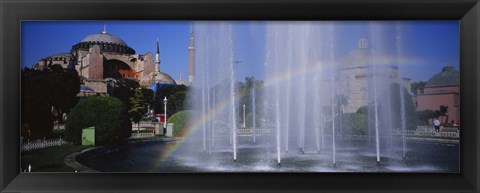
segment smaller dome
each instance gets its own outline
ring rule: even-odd
[[[140,82],[141,82],[141,84],[147,85],[157,83],[163,85],[176,85],[176,83],[174,79],[169,75],[165,73],[161,72],[155,73],[156,72],[152,72],[145,76],[144,76]]]
[[[456,68],[452,66],[446,66],[441,70],[443,71],[433,76],[429,79],[425,85],[426,88],[431,87],[453,86],[459,85],[460,81],[460,73],[454,69]]]
[[[166,84],[176,84],[175,80],[169,75],[165,73],[161,72],[160,72],[156,74],[154,80],[155,83]]]
[[[44,60],[66,60],[74,58],[75,57],[71,54],[69,53],[55,53],[57,54],[53,54],[44,58]]]
[[[55,53],[57,54],[53,54],[47,57],[72,57],[74,56],[70,53]]]
[[[353,51],[349,53],[348,53],[346,57],[340,61],[341,65],[345,66],[343,67],[360,66],[364,66],[370,63],[370,50],[368,49],[357,49]]]

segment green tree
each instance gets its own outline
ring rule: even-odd
[[[258,91],[260,87],[261,89],[263,85],[263,81],[259,80],[256,80],[253,76],[249,76],[244,78],[244,82],[238,82],[234,85],[237,91],[238,103],[238,115],[243,115],[243,106],[245,103],[246,109],[246,114],[249,114],[253,112],[252,105],[252,90],[256,90],[255,98],[256,98],[255,102],[257,103],[255,108],[260,108],[262,100],[261,101],[262,93]],[[243,116],[239,116],[239,121],[243,121]],[[256,112],[259,112],[259,109],[256,109]]]
[[[441,111],[437,110],[435,110],[434,113],[434,118],[438,118],[442,116],[442,115]]]
[[[129,118],[136,123],[139,123],[139,121],[134,121],[142,118],[144,114],[148,111],[149,106],[151,106],[153,99],[153,92],[151,89],[145,88],[140,87],[140,85],[136,80],[127,78],[123,78],[121,79],[117,79],[116,83],[113,88],[112,93],[112,97],[118,98],[125,106],[129,113]],[[143,112],[141,116],[138,115]]]
[[[147,104],[144,98],[143,93],[141,88],[136,88],[135,91],[134,96],[130,98],[130,104],[131,106],[128,112],[131,119],[134,123],[137,123],[138,129],[139,131],[140,127],[140,122],[146,113],[148,109],[147,108]]]
[[[253,127],[253,113],[250,113],[246,115],[246,127]],[[261,122],[260,123],[260,119],[258,115],[258,113],[255,117],[255,123],[257,127],[260,126]]]
[[[335,100],[335,108],[337,112],[336,114],[339,116],[339,127],[340,125],[339,134],[342,135],[343,135],[344,126],[344,122],[345,122],[343,109],[347,104],[348,106],[348,97],[344,95],[336,95]]]
[[[152,108],[151,106],[153,102],[154,97],[154,93],[152,89],[145,88],[141,87],[141,90],[144,101],[144,105],[146,105],[148,107]]]
[[[363,135],[367,134],[368,125],[368,121],[367,114],[357,113],[348,113],[344,114],[344,125],[346,133],[347,134],[359,135]]]
[[[391,116],[392,122],[391,127],[396,128],[402,128],[402,111],[406,112],[405,113],[405,117],[406,129],[410,130],[414,130],[417,126],[417,122],[418,118],[416,108],[414,103],[412,97],[406,89],[402,87],[403,91],[403,98],[404,102],[403,107],[401,101],[402,101],[400,91],[400,84],[395,83],[390,85],[390,94],[391,107],[387,108],[392,112],[379,113],[379,117],[387,116]],[[389,104],[383,101],[379,104]],[[386,100],[386,97],[382,97],[381,100]],[[384,107],[379,109],[385,109]]]
[[[38,138],[42,138],[49,135],[53,127],[53,120],[57,119],[62,120],[62,114],[69,111],[78,101],[76,97],[80,88],[80,80],[75,70],[71,69],[65,69],[58,65],[54,65],[40,70],[24,68],[21,73],[22,84],[21,82],[22,96],[21,119],[22,125],[28,125],[28,130],[30,130],[31,137]],[[58,116],[54,118],[53,113]]]
[[[124,78],[120,78],[122,79],[117,79],[117,80],[112,90],[112,94],[111,96],[119,99],[119,100],[123,102],[127,109],[131,108],[130,98],[134,97],[135,91],[136,89],[140,87],[140,85],[136,80],[132,79]]]
[[[442,105],[439,107],[440,116],[442,117],[442,121],[443,123],[447,123],[448,122],[448,118],[447,114],[448,110],[448,106]],[[444,117],[447,116],[447,117],[444,122]]]
[[[155,94],[153,105],[155,113],[158,113],[163,114],[164,112],[164,103],[163,101],[165,97],[168,99],[167,106],[167,116],[170,116],[174,114],[179,111],[186,109],[187,103],[187,98],[189,94],[188,93],[190,92],[188,87],[183,85],[179,85],[175,86],[166,86],[159,88]]]
[[[168,111],[167,114],[174,114],[181,111],[186,110],[186,100],[188,100],[187,95],[187,91],[179,91],[174,93],[168,97],[167,110]]]
[[[64,112],[68,112],[78,101],[76,97],[80,90],[80,80],[77,72],[73,69],[65,69],[59,65],[54,65],[49,69],[48,80],[51,86],[50,95],[50,99],[51,103],[55,110],[57,115],[57,119],[63,122],[62,116]]]
[[[95,140],[98,145],[112,144],[131,136],[131,124],[127,110],[122,102],[117,98],[102,96],[94,97],[83,99],[72,109],[66,122],[65,129],[65,134],[66,140],[75,144],[81,144],[81,139],[82,129],[89,127],[95,127]]]
[[[356,113],[367,115],[368,115],[368,106],[364,106],[360,107],[359,109],[357,109]]]
[[[419,123],[425,125],[429,125],[430,121],[430,119],[435,118],[435,112],[431,110],[427,109],[428,110],[419,111],[417,112],[418,118]]]
[[[415,95],[417,94],[417,90],[420,89],[424,88],[426,83],[425,81],[418,81],[420,82],[415,82],[411,83],[411,92],[415,94]]]

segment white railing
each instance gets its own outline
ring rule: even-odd
[[[21,144],[21,151],[30,151],[40,149],[57,146],[60,146],[68,144],[68,142],[67,142],[60,137],[61,138],[55,139],[40,139],[32,142],[28,141]]]
[[[156,128],[160,126],[163,126],[163,123],[157,122],[140,122],[140,124],[134,123],[132,121],[132,129],[137,131],[140,126],[140,130],[145,129],[151,129]]]
[[[252,128],[237,128],[236,132],[238,135],[239,136],[250,136],[254,134],[254,132]],[[273,134],[275,133],[275,129],[270,129],[272,128],[267,129],[261,128],[256,128],[255,133],[257,135],[262,135]],[[230,129],[225,127],[220,127],[222,128],[215,128],[215,135],[219,135],[220,136],[225,135],[229,135],[231,131]]]
[[[458,139],[460,135],[459,131],[455,129],[456,130],[453,130],[449,128],[443,128],[438,132],[435,131],[435,129],[429,127],[427,128],[423,128],[415,130],[406,130],[405,133],[407,137],[423,137],[442,138],[453,138]],[[402,135],[402,131],[398,129],[399,130],[394,130],[394,134],[397,135]]]
[[[142,132],[140,133],[134,132],[131,133],[131,138],[143,138],[154,137],[155,135],[155,133],[153,132]]]
[[[238,130],[237,128],[237,132],[240,136],[243,135],[248,135],[246,136],[253,135],[254,133],[254,132],[252,128],[239,128]],[[258,128],[256,129],[255,130],[255,134],[275,134],[275,130],[273,129],[266,129]]]

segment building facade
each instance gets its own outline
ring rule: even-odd
[[[410,92],[410,78],[401,77],[399,69],[394,63],[394,61],[383,63],[376,62],[379,56],[373,55],[369,48],[367,39],[361,38],[358,43],[358,49],[355,50],[347,54],[347,56],[336,66],[339,66],[336,71],[335,78],[336,85],[335,86],[337,91],[336,96],[343,96],[346,100],[346,104],[342,107],[344,113],[354,113],[361,107],[367,106],[374,98],[374,89],[376,89],[377,97],[382,98],[388,89],[393,84],[400,84],[412,95]]]
[[[118,78],[128,78],[136,80],[144,87],[150,88],[154,85],[160,86],[171,85],[177,85],[175,80],[169,75],[160,71],[160,52],[157,38],[157,48],[155,58],[151,52],[143,54],[138,54],[127,43],[117,36],[108,33],[105,26],[104,30],[100,33],[88,35],[84,39],[72,46],[70,53],[61,53],[52,55],[39,60],[38,63],[32,66],[36,69],[41,69],[51,65],[58,64],[65,68],[75,69],[80,77],[85,90],[81,90],[81,94],[96,95],[106,95],[108,91],[108,87],[113,85]],[[190,44],[189,51],[190,55],[194,54],[192,49]],[[192,83],[181,80],[181,83],[190,85]],[[194,62],[190,62],[189,67],[191,69]],[[190,42],[193,43],[193,33]]]
[[[417,111],[430,110],[435,111],[439,110],[441,105],[448,107],[447,116],[449,116],[442,121],[449,123],[452,121],[457,124],[460,125],[460,82],[460,73],[452,66],[445,66],[441,72],[431,77],[426,83],[424,88],[418,89],[416,98],[417,100]]]

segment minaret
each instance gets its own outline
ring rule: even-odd
[[[359,48],[362,49],[367,49],[368,47],[367,39],[365,38],[360,38],[359,41]]]
[[[160,71],[160,63],[159,56],[160,58],[159,46],[158,39],[157,37],[156,47],[155,62],[155,73],[161,72]]]
[[[191,27],[190,40],[190,44],[188,48],[189,52],[189,83],[192,84],[193,84],[195,75],[195,55],[194,38],[193,24]]]
[[[107,33],[106,26],[104,23],[104,31],[103,29],[102,33],[105,34]]]

